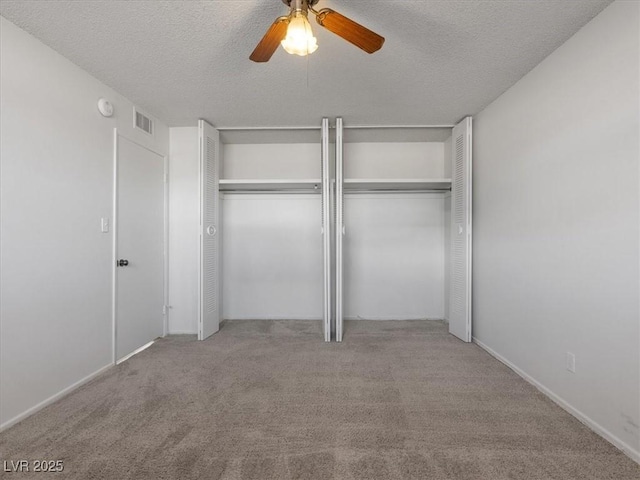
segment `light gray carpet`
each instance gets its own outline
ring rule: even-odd
[[[62,474],[6,474],[5,478],[144,479],[351,479],[355,480],[424,479],[562,479],[639,479],[640,467],[475,345],[462,343],[448,334],[442,322],[348,322],[343,344],[322,343],[319,322],[239,321],[226,323],[218,334],[203,343],[188,337],[169,337],[0,435],[1,459],[62,459],[66,468]]]

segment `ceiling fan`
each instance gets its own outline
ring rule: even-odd
[[[268,62],[280,43],[288,53],[304,56],[314,52],[318,47],[307,17],[309,11],[315,15],[317,23],[370,54],[380,49],[385,41],[383,37],[329,8],[325,8],[317,11],[313,8],[320,0],[282,0],[290,9],[289,15],[278,17],[258,44],[250,56],[251,60],[255,62]]]

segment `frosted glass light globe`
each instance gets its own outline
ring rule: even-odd
[[[292,17],[287,28],[287,33],[285,39],[281,41],[281,45],[288,53],[303,56],[310,54],[316,51],[318,47],[316,38],[313,35],[310,24],[306,16],[300,12],[296,12],[295,16]]]

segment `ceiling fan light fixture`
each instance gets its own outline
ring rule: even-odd
[[[318,49],[317,40],[314,36],[309,22],[307,16],[304,11],[296,11],[292,13],[288,26],[285,39],[281,41],[281,45],[288,53],[303,56],[309,55]]]
[[[316,39],[313,34],[308,18],[308,11],[315,15],[317,23],[321,26],[369,54],[376,52],[383,46],[385,39],[381,36],[365,27],[329,8],[324,8],[317,11],[313,7],[321,0],[282,0],[289,8],[289,15],[281,16],[274,21],[249,57],[252,61],[260,63],[268,62],[280,44],[288,53],[301,56],[306,56],[316,51],[318,47]]]

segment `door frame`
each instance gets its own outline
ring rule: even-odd
[[[321,126],[321,179],[322,189],[321,193],[322,211],[321,230],[322,234],[323,254],[323,326],[324,342],[331,342],[332,318],[333,309],[332,300],[332,281],[333,277],[332,266],[333,261],[332,256],[331,242],[332,224],[332,204],[331,175],[330,154],[329,149],[330,145],[329,136],[330,128],[329,119],[323,116]]]
[[[345,229],[344,220],[344,126],[342,117],[335,118],[335,130],[336,134],[335,143],[335,202],[334,229],[335,237],[334,241],[335,249],[335,319],[335,342],[343,342],[344,328],[344,244]]]
[[[168,156],[145,146],[114,128],[113,133],[113,177],[112,200],[112,220],[111,224],[112,238],[112,254],[111,258],[112,272],[112,362],[113,366],[118,362],[117,353],[117,289],[118,285],[117,276],[117,263],[118,253],[117,249],[118,233],[118,141],[120,137],[146,150],[163,158],[163,271],[164,275],[163,282],[163,338],[168,332],[168,316],[169,312],[168,301],[168,264],[169,212],[168,197],[169,193],[168,174]]]

